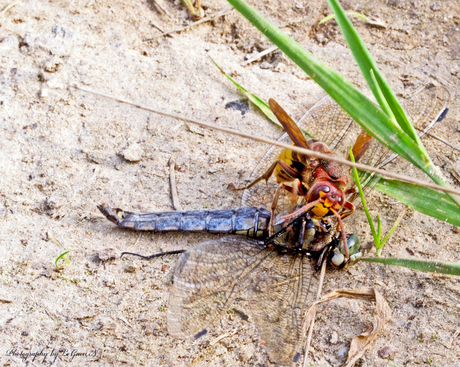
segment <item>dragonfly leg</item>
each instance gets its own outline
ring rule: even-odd
[[[305,217],[302,217],[302,219],[299,236],[298,241],[298,248],[301,249],[304,247],[305,236],[306,232],[306,222]]]
[[[330,208],[331,211],[336,217],[340,227],[342,240],[343,241],[344,253],[346,259],[349,260],[350,257],[349,256],[347,242],[346,234],[345,233],[345,229],[340,215],[332,208]]]
[[[124,256],[125,255],[131,255],[140,257],[146,260],[167,255],[172,255],[184,253],[187,250],[174,250],[176,251],[172,251],[157,253],[152,255],[146,256],[140,254],[128,252],[122,252],[122,255],[121,253],[120,258]]]
[[[283,186],[281,185],[279,185],[275,191],[272,203],[270,212],[271,214],[269,225],[269,236],[272,236],[274,233],[275,215],[275,211],[277,207],[280,193]]]

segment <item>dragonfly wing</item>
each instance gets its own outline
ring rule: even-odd
[[[275,261],[263,263],[266,267],[254,281],[251,287],[250,296],[250,308],[261,337],[265,342],[265,346],[271,359],[281,365],[291,365],[299,360],[302,352],[304,337],[302,329],[306,307],[312,304],[314,295],[309,293],[312,276],[312,270],[309,257],[292,254],[280,254]]]
[[[439,118],[444,112],[450,100],[450,95],[447,88],[430,85],[419,91],[403,103],[403,107],[415,128],[419,131],[419,135],[422,137],[435,126]],[[374,140],[371,145],[361,159],[360,163],[380,168],[393,161],[398,155],[378,142]],[[362,172],[359,179],[367,192],[378,182],[378,178],[374,177],[374,175],[367,172]],[[353,194],[349,200],[352,201],[359,195]]]
[[[305,113],[297,123],[300,128],[309,134],[314,138],[324,143],[332,150],[336,149],[353,126],[353,119],[328,95],[323,97]]]
[[[174,337],[198,337],[206,333],[206,328],[225,311],[229,309],[235,297],[239,292],[247,290],[254,272],[267,257],[272,257],[278,253],[254,240],[230,237],[225,237],[221,239],[201,243],[186,251],[180,258],[176,266],[173,285],[170,294],[167,318],[168,332]]]
[[[425,88],[417,93],[403,105],[404,108],[415,128],[421,131],[421,138],[434,127],[441,115],[445,110],[450,100],[450,95],[447,89],[443,87],[437,87],[432,85]]]

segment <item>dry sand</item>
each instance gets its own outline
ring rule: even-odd
[[[221,366],[272,365],[252,323],[230,314],[197,343],[168,337],[165,311],[175,257],[148,262],[136,259],[120,260],[118,255],[125,250],[147,254],[188,247],[213,235],[141,234],[120,230],[104,218],[95,206],[103,202],[132,211],[172,210],[169,193],[168,160],[175,155],[179,196],[184,209],[238,207],[242,194],[227,189],[228,182],[243,183],[268,147],[247,140],[191,126],[67,87],[73,82],[163,109],[270,138],[277,138],[282,134],[252,106],[246,114],[224,108],[227,103],[243,98],[210,61],[208,55],[262,99],[276,98],[296,119],[322,95],[321,89],[278,51],[245,67],[238,66],[247,56],[271,46],[237,11],[170,37],[161,37],[161,32],[192,23],[189,15],[178,1],[40,1],[24,0],[0,15],[0,259],[0,361],[3,366],[52,364],[54,356],[23,359],[10,353],[61,351],[53,366],[139,365],[152,366]],[[388,366],[388,353],[396,366],[460,366],[460,279],[365,263],[359,263],[348,271],[328,273],[324,290],[375,286],[389,302],[394,318],[358,366]],[[368,1],[343,2],[344,8],[376,16],[389,26],[385,29],[369,26],[356,17],[353,21],[390,84],[403,97],[427,81],[447,87],[453,97],[449,113],[434,132],[460,146],[458,92],[460,83],[460,8],[458,1],[406,0]],[[334,21],[318,27],[318,22],[330,12],[324,2],[268,1],[253,3],[258,9],[321,59],[344,74],[362,89],[366,85]],[[372,317],[373,305],[350,301],[335,301],[319,309],[312,354],[314,366],[339,366],[353,336],[365,331]],[[383,255],[460,262],[460,234],[459,229],[410,210],[384,251]],[[380,213],[386,231],[403,208],[397,201],[377,193],[371,202],[372,214]],[[435,162],[441,166],[449,180],[454,181],[443,156],[458,166],[458,152],[430,138],[426,144]],[[359,234],[364,244],[372,240],[362,210],[347,221],[349,231]],[[424,179],[418,170],[399,160],[390,169]],[[211,14],[229,6],[225,1],[205,1],[205,12]],[[57,271],[53,260],[67,249],[71,264]],[[211,342],[220,335],[228,335],[216,343]],[[72,350],[85,355],[71,357]],[[0,9],[12,2],[3,0]],[[109,248],[116,258],[106,255]]]

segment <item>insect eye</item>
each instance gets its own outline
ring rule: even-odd
[[[330,191],[330,187],[328,186],[324,186],[323,188],[322,186],[322,191],[326,193]]]

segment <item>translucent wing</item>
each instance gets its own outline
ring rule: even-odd
[[[250,298],[250,305],[253,316],[261,337],[265,342],[266,349],[271,359],[282,365],[290,365],[300,358],[304,340],[302,329],[305,311],[313,301],[314,292],[309,292],[312,275],[310,260],[304,256],[295,256],[291,254],[280,255],[276,262],[268,265],[268,268],[252,283]]]
[[[404,108],[414,126],[421,131],[421,136],[423,136],[434,127],[439,118],[445,111],[450,100],[450,95],[447,89],[443,87],[430,86],[425,88],[417,93],[404,104]]]
[[[268,256],[273,252],[255,241],[239,238],[225,237],[220,240],[200,243],[184,253],[178,261],[174,275],[174,281],[169,300],[168,313],[168,331],[172,336],[181,337],[191,337],[203,332],[207,326],[223,312],[229,309],[236,294],[248,288],[251,272]]]
[[[206,328],[224,312],[229,309],[237,294],[250,289],[250,307],[258,330],[265,343],[268,354],[277,363],[283,365],[291,365],[300,350],[303,312],[308,305],[307,298],[312,272],[308,257],[294,254],[283,254],[256,241],[230,237],[225,237],[220,240],[201,243],[184,253],[177,264],[168,307],[168,330],[171,335],[177,337],[198,337],[206,333]]]
[[[403,103],[403,107],[415,128],[419,131],[419,135],[422,137],[434,127],[441,114],[443,114],[450,100],[450,93],[443,87],[430,86],[421,90],[412,97]],[[361,163],[380,168],[394,160],[398,155],[374,140],[359,162]],[[360,180],[368,190],[375,185],[378,179],[373,179],[373,175],[367,172],[363,172],[360,176]],[[354,194],[350,199],[351,201],[358,195]]]

